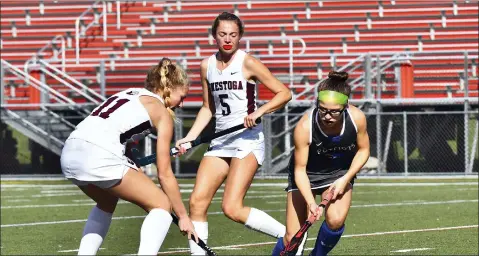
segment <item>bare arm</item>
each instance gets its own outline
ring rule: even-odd
[[[299,190],[303,196],[308,206],[315,203],[315,198],[311,190],[310,180],[309,179],[306,172],[306,168],[308,160],[309,152],[309,136],[310,132],[309,117],[309,110],[300,120],[297,125],[294,131],[294,135],[295,151],[294,150],[295,163],[294,170],[295,182]]]
[[[272,74],[267,67],[258,60],[250,55],[246,55],[244,63],[244,70],[245,78],[250,79],[255,79],[259,81],[266,86],[269,90],[275,94],[275,95],[270,101],[259,108],[255,111],[259,114],[258,118],[259,117],[265,114],[273,112],[281,108],[285,105],[292,99],[292,95],[290,89],[288,88],[275,77]]]
[[[367,161],[370,155],[370,146],[369,137],[367,131],[367,125],[366,118],[363,112],[354,106],[350,106],[350,110],[353,119],[357,126],[358,131],[357,132],[357,141],[358,151],[354,157],[349,169],[345,176],[348,182],[357,174]]]
[[[188,217],[187,212],[182,200],[178,183],[171,168],[170,153],[170,145],[173,133],[173,121],[170,115],[164,106],[156,99],[147,96],[140,99],[143,104],[148,111],[151,119],[157,130],[157,175],[161,187],[170,200],[174,211],[180,219],[186,217]]]
[[[201,80],[203,92],[203,104],[198,113],[194,123],[190,130],[185,138],[185,142],[193,140],[197,138],[208,124],[211,119],[213,115],[214,102],[209,92],[208,85],[207,77],[207,73],[208,59],[203,59],[200,65],[201,71]]]

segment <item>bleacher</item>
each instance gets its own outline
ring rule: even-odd
[[[176,57],[186,64],[193,83],[189,102],[200,102],[199,66],[200,60],[217,51],[208,31],[214,19],[220,12],[227,11],[237,13],[245,23],[246,31],[242,41],[245,49],[248,41],[250,53],[261,58],[271,71],[298,94],[310,87],[326,76],[329,71],[347,64],[361,54],[381,52],[383,56],[390,57],[397,52],[416,52],[408,59],[413,67],[414,80],[412,98],[440,98],[463,97],[467,89],[470,97],[478,97],[478,25],[477,21],[478,11],[477,1],[359,1],[337,2],[313,1],[249,1],[192,3],[185,1],[152,2],[148,1],[106,2],[97,1],[93,6],[91,1],[42,1],[1,1],[1,58],[23,70],[25,62],[35,55],[45,60],[96,91],[100,93],[100,61],[105,60],[106,96],[125,88],[143,86],[146,70],[163,56]],[[5,75],[8,85],[5,94],[8,103],[29,102],[30,91],[23,81],[10,74]],[[383,71],[380,89],[384,98],[394,98],[399,96],[397,66],[392,66]],[[52,77],[47,75],[46,84],[81,103],[86,100]],[[303,54],[301,40],[293,40],[293,69],[294,79],[290,80],[289,40],[281,40],[280,36],[297,37],[307,44]],[[75,21],[81,16],[79,30],[97,20],[79,39],[79,60],[77,56]],[[468,88],[464,88],[464,60],[463,51],[468,51]],[[351,81],[362,78],[363,68],[359,67],[350,74]],[[354,98],[364,98],[364,87],[358,85],[354,92]],[[260,85],[260,99],[269,99],[272,95]],[[61,37],[65,44],[65,66],[61,60]],[[46,49],[39,53],[40,49],[47,45]],[[262,40],[258,37],[269,37]]]

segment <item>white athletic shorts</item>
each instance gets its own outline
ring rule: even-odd
[[[256,158],[258,165],[262,165],[264,158],[265,151],[264,136],[262,132],[262,127],[256,128],[251,129],[244,129],[237,132],[220,137],[216,139],[211,142],[209,147],[204,156],[227,157],[233,157],[237,158],[242,159],[248,155],[249,153],[253,153]]]
[[[81,186],[92,184],[102,188],[108,188],[118,183],[127,172],[129,168],[136,170],[139,168],[125,156],[121,158],[97,145],[81,139],[72,139],[74,138],[66,140],[61,156],[61,166],[63,174],[76,185]]]

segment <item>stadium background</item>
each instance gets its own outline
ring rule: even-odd
[[[0,125],[1,223],[0,254],[75,254],[86,217],[94,203],[60,175],[59,156],[64,140],[76,125],[103,99],[125,88],[143,86],[146,70],[165,56],[173,58],[187,69],[192,82],[185,109],[176,111],[183,124],[175,127],[175,140],[187,133],[201,102],[201,87],[199,83],[199,62],[216,51],[209,31],[214,18],[223,11],[234,12],[244,21],[246,30],[241,47],[261,60],[293,93],[293,100],[283,109],[263,118],[267,149],[265,163],[254,182],[245,199],[247,205],[263,209],[284,224],[285,180],[284,169],[292,149],[292,130],[300,115],[310,108],[316,96],[316,86],[333,69],[349,72],[353,93],[352,103],[366,112],[371,145],[371,157],[356,183],[353,202],[345,234],[332,255],[440,254],[447,255],[478,255],[478,249],[478,105],[478,2],[461,0],[433,1],[185,1],[5,1],[1,0],[1,121]],[[222,216],[219,189],[208,212],[211,231],[209,245],[220,254],[249,255],[268,255],[276,241],[241,227]],[[131,204],[120,200],[109,235],[100,249],[100,254],[132,254],[136,252],[144,212]],[[207,144],[172,162],[179,181],[184,202],[188,201],[197,167]],[[186,242],[173,225],[161,251],[166,254],[187,254]],[[154,136],[140,143],[143,155],[153,153],[155,140]],[[262,102],[272,97],[261,84],[257,92]],[[305,251],[311,250],[315,237],[311,234]],[[145,169],[154,178],[155,167],[150,166]],[[313,226],[310,233],[315,234],[319,227]]]
[[[211,21],[222,11],[230,11],[241,17],[247,27],[241,47],[263,61],[277,77],[293,91],[293,99],[286,108],[264,118],[267,147],[266,162],[258,175],[282,175],[292,149],[292,130],[299,116],[311,106],[316,94],[316,86],[332,70],[349,71],[353,94],[352,103],[360,107],[368,116],[368,129],[371,139],[371,158],[364,173],[374,174],[457,173],[472,173],[478,170],[477,127],[478,67],[478,10],[477,1],[239,1],[232,2],[150,1],[2,1],[2,94],[2,174],[39,173],[60,173],[58,157],[64,141],[75,125],[85,117],[91,109],[108,96],[125,88],[143,86],[146,70],[164,56],[172,57],[187,69],[193,82],[185,108],[177,113],[184,123],[175,130],[175,138],[181,138],[187,132],[201,103],[201,87],[199,81],[199,61],[215,52],[215,45],[210,34]],[[199,147],[185,157],[175,160],[175,170],[178,175],[193,175],[206,147]],[[257,93],[261,102],[270,99],[271,94],[260,84]],[[146,142],[144,154],[152,153],[151,142]]]

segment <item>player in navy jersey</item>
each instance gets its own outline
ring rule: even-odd
[[[323,209],[316,204],[315,196],[319,195],[324,198],[330,189],[334,189],[334,194],[330,204],[326,209],[325,220],[322,224],[313,250],[310,255],[327,255],[338,242],[344,230],[344,224],[351,204],[352,188],[356,175],[369,158],[370,150],[369,139],[366,127],[366,119],[364,113],[352,105],[348,104],[351,89],[347,82],[348,74],[344,72],[337,72],[331,71],[328,76],[319,86],[318,100],[314,109],[308,112],[301,118],[294,131],[295,150],[290,160],[287,192],[286,227],[286,237],[279,238],[272,255],[279,255],[310,214],[316,215],[319,220]]]
[[[136,204],[148,213],[141,228],[138,255],[156,255],[161,247],[172,221],[170,213],[172,208],[178,217],[180,230],[188,234],[189,239],[193,235],[197,237],[192,223],[182,201],[178,184],[171,168],[169,150],[173,132],[173,108],[180,107],[188,91],[189,83],[186,73],[181,67],[171,62],[168,58],[163,58],[160,63],[149,70],[145,83],[145,88],[133,88],[122,91],[110,97],[98,107],[76,127],[65,143],[61,156],[61,165],[64,175],[75,184],[88,196],[97,203],[90,213],[84,228],[78,255],[93,255],[97,253],[107,233],[119,198]],[[130,160],[125,155],[125,145],[134,134],[149,134],[152,128],[157,130],[157,159],[158,177],[161,189]]]
[[[272,75],[270,71],[260,61],[239,49],[239,43],[244,31],[242,21],[236,16],[225,11],[215,19],[212,28],[212,34],[216,41],[219,51],[201,62],[201,79],[203,87],[203,104],[192,127],[185,138],[177,141],[176,145],[182,155],[185,151],[182,144],[196,139],[212,118],[216,119],[215,130],[218,132],[243,123],[246,128],[218,138],[212,141],[200,164],[197,174],[194,188],[190,198],[190,216],[200,238],[206,242],[208,235],[207,210],[213,197],[220,186],[226,179],[222,204],[223,211],[227,217],[252,229],[276,237],[284,236],[285,226],[261,210],[243,205],[243,199],[252,181],[258,167],[264,161],[264,136],[262,130],[262,123],[257,125],[257,121],[265,114],[275,111],[283,107],[292,97],[289,89]],[[260,82],[274,94],[273,98],[261,107],[257,107],[256,81]],[[203,250],[194,243],[190,242],[191,254],[205,254]]]

